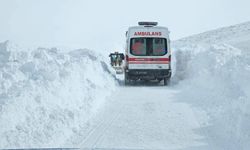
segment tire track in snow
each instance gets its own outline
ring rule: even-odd
[[[81,145],[81,148],[97,148],[97,144],[102,141],[102,140],[105,136],[105,133],[118,118],[119,118],[120,114],[121,113],[117,112],[116,113],[109,115],[111,114],[104,114],[103,118],[100,123],[98,123],[97,127],[91,129],[88,133],[86,137],[83,141]],[[98,120],[97,122],[99,122]],[[108,118],[110,119],[107,119]]]
[[[197,140],[202,138],[191,131],[198,127],[193,111],[188,105],[181,103],[175,103],[175,97],[178,92],[175,90],[163,87],[155,86],[132,86],[130,87],[121,87],[115,94],[111,96],[104,107],[97,115],[91,126],[92,126],[87,135],[79,145],[81,148],[92,149],[163,149],[167,147],[169,149],[179,149],[190,146],[203,144],[197,141]]]

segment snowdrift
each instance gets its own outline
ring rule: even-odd
[[[110,95],[115,86],[114,80],[102,56],[92,51],[85,49],[74,50],[69,52],[62,52],[55,48],[50,49],[40,48],[33,50],[29,50],[21,49],[9,42],[0,43],[0,138],[0,148],[20,148],[59,147],[73,134],[79,131],[84,124],[95,114],[104,101],[106,96]]]
[[[250,54],[248,50],[250,46],[246,44],[246,41],[250,41],[250,23],[246,23],[244,24],[220,29],[179,40],[174,43],[176,62],[176,68],[173,80],[177,87],[181,91],[178,96],[179,101],[189,103],[201,112],[205,111],[210,122],[203,121],[207,119],[201,117],[197,114],[200,123],[203,128],[197,130],[198,133],[204,136],[204,142],[208,145],[197,149],[225,149],[229,150],[242,149],[249,149],[250,145],[250,108]],[[239,36],[232,36],[234,35],[241,35]]]

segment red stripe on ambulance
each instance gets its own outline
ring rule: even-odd
[[[128,61],[168,61],[171,59],[167,58],[129,58]]]
[[[146,61],[130,61],[129,64],[169,64],[169,61],[158,61],[154,62]]]
[[[129,58],[128,60],[129,64],[169,64],[169,60],[171,59],[168,58]]]

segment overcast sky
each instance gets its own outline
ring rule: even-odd
[[[240,23],[250,21],[250,0],[0,0],[0,42],[10,40],[20,45],[27,46],[34,46],[53,47],[55,46],[77,48],[85,48],[105,50],[110,49],[111,51],[121,49],[123,49],[125,41],[125,32],[129,26],[137,25],[137,22],[146,20],[153,21],[158,21],[160,26],[167,26],[171,32],[171,39],[174,40],[194,34],[221,27]]]

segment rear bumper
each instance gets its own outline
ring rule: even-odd
[[[130,70],[126,70],[126,72],[129,78],[133,80],[142,79],[152,80],[157,79],[170,78],[171,76],[171,69],[142,69],[144,70],[138,69],[128,69]]]

